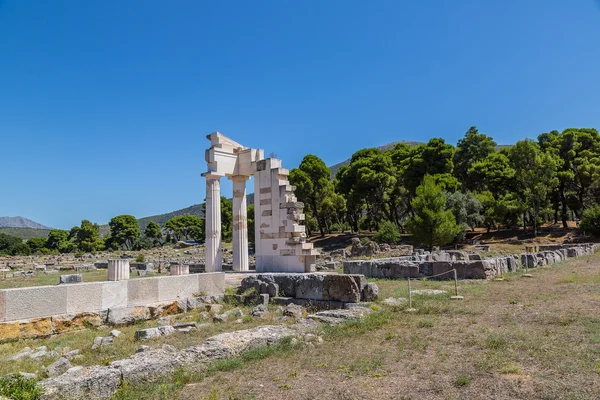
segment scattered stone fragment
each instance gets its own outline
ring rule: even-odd
[[[299,305],[291,303],[286,306],[286,307],[283,311],[283,315],[285,316],[292,317],[298,320],[298,319],[302,319],[303,315],[303,307]]]
[[[438,295],[447,293],[448,292],[444,290],[428,289],[416,289],[418,290],[413,290],[410,292],[414,295]]]
[[[368,302],[376,300],[379,294],[378,287],[375,283],[367,283],[364,288],[362,292],[362,300],[366,302]]]
[[[237,308],[233,309],[225,312],[221,314],[217,314],[213,316],[213,321],[216,322],[223,322],[227,321],[230,317],[240,318],[243,317],[243,313],[241,309]]]
[[[78,349],[74,349],[76,350],[72,350],[64,354],[63,357],[67,359],[67,360],[71,360],[73,359],[80,354],[80,350]]]
[[[119,337],[117,336],[121,335],[121,331],[117,330],[113,330],[110,332],[110,336],[115,337]]]
[[[172,352],[176,352],[178,350],[175,347],[169,344],[163,344],[162,349],[166,351]]]
[[[264,318],[266,315],[268,311],[266,306],[262,304],[256,306],[250,313],[251,316],[255,317]]]
[[[338,324],[344,322],[345,320],[357,318],[362,318],[372,312],[372,310],[368,308],[360,307],[356,307],[349,309],[342,309],[321,311],[309,316],[309,318],[322,322],[332,324]]]
[[[408,301],[408,299],[404,298],[387,298],[383,300],[383,304],[390,306],[404,306]]]
[[[114,338],[111,336],[107,336],[109,337],[97,337],[94,339],[94,343],[91,350],[95,350],[102,347],[110,345],[114,342]]]
[[[150,346],[144,345],[139,345],[136,349],[136,353],[138,353],[150,350]]]
[[[67,371],[72,366],[69,360],[64,357],[62,357],[44,369],[48,377],[54,377],[59,375]]]
[[[149,339],[155,337],[169,335],[175,332],[175,328],[172,326],[163,326],[155,328],[149,328],[135,331],[135,340],[144,340]]]
[[[28,347],[25,347],[23,350],[15,355],[9,358],[9,361],[16,361],[26,357],[30,357],[31,353],[32,353],[32,349]]]

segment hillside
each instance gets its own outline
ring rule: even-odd
[[[9,235],[19,237],[24,240],[35,237],[40,237],[47,238],[50,231],[49,229],[20,228],[4,227],[0,227],[0,233],[8,234]]]
[[[24,228],[39,229],[47,230],[52,229],[36,222],[20,216],[15,217],[0,217],[0,228]]]

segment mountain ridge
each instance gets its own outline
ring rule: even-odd
[[[25,228],[46,230],[50,230],[51,228],[41,224],[34,221],[20,216],[12,217],[4,216],[6,217],[0,217],[0,228]]]

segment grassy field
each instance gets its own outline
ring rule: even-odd
[[[460,284],[460,291],[465,301],[452,301],[446,296],[428,296],[416,300],[417,313],[408,313],[400,309],[383,308],[363,323],[355,323],[326,330],[325,344],[314,349],[277,353],[268,358],[245,363],[235,369],[204,378],[201,382],[186,385],[176,394],[165,398],[193,399],[512,399],[595,399],[600,393],[600,254],[547,268],[534,270],[532,279],[523,278],[517,274],[507,276],[504,281],[474,281]],[[378,281],[383,296],[406,296],[406,281]],[[421,282],[414,286],[452,289],[446,282]]]
[[[192,375],[182,371],[160,383],[139,388],[127,386],[117,394],[119,399],[314,399],[595,399],[600,393],[600,253],[546,268],[532,269],[533,278],[524,278],[519,274],[508,274],[503,281],[462,281],[458,289],[464,300],[449,300],[454,284],[442,281],[415,281],[413,288],[447,289],[450,294],[431,296],[414,296],[415,313],[407,313],[404,307],[387,307],[380,303],[375,306],[376,311],[365,320],[323,329],[324,344],[313,348],[285,345],[281,347],[253,352],[234,359],[218,362],[201,375]],[[0,358],[10,357],[26,346],[33,347],[45,345],[52,349],[68,347],[81,349],[83,357],[73,365],[105,364],[132,354],[139,343],[133,340],[133,332],[141,327],[155,326],[157,321],[147,321],[136,326],[124,328],[113,346],[97,351],[90,350],[94,336],[106,336],[111,328],[68,333],[50,338],[0,344]],[[144,342],[155,348],[167,342],[180,349],[202,342],[205,338],[220,332],[242,329],[276,321],[266,321],[245,317],[242,323],[212,324],[190,334],[178,334]],[[407,282],[403,280],[375,280],[380,289],[380,300],[387,297],[407,297]],[[34,371],[41,366],[30,361],[15,363],[0,362],[0,375],[16,371]],[[178,318],[207,322],[197,311]]]

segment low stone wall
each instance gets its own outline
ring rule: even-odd
[[[206,273],[187,275],[144,278],[120,281],[110,281],[83,283],[67,285],[18,288],[0,290],[0,322],[21,320],[59,315],[101,311],[113,308],[121,308],[139,306],[144,306],[155,303],[162,303],[190,297],[201,292],[207,295],[214,295],[224,293],[224,273]]]
[[[590,243],[575,245],[562,245],[558,244],[554,245],[541,245],[537,246],[541,251],[534,253],[525,253],[521,254],[521,264],[529,268],[542,267],[563,261],[569,258],[579,257],[593,254],[599,250],[600,250],[600,244]]]
[[[269,274],[259,274],[250,276],[243,279],[239,291],[242,293],[252,289],[258,293],[267,293],[271,298],[282,297],[309,300],[338,302],[343,303],[357,303],[361,301],[373,301],[373,284],[367,284],[365,275],[348,275],[311,273],[307,274],[297,273],[273,273]]]

